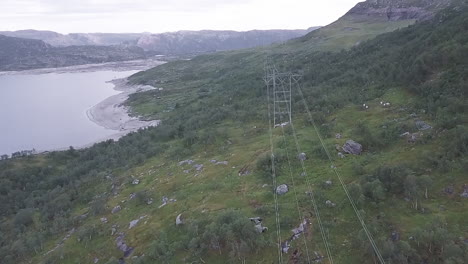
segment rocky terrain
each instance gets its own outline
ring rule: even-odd
[[[400,0],[373,0],[364,2],[358,4],[347,13],[347,15],[361,16],[366,19],[373,18],[377,18],[390,21],[395,21],[411,19],[424,20],[431,18],[436,10],[439,10],[449,5],[451,1],[449,0],[416,0],[412,1]]]

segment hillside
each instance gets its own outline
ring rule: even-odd
[[[51,68],[86,64],[133,60],[146,58],[146,54],[141,48],[135,47],[111,46],[82,46],[54,47],[40,40],[26,39],[12,37],[8,37],[0,35],[0,71],[13,71],[43,68]]]
[[[150,84],[163,89],[134,94],[127,103],[135,113],[149,119],[163,119],[162,125],[126,136],[117,142],[107,141],[83,150],[74,150],[0,161],[0,257],[4,263],[276,263],[278,259],[278,239],[283,248],[289,240],[289,251],[283,254],[283,263],[329,263],[326,244],[336,263],[379,263],[377,258],[334,170],[336,168],[386,263],[467,263],[468,169],[467,84],[468,68],[468,6],[459,4],[411,26],[377,36],[354,47],[337,52],[320,52],[308,50],[308,41],[299,49],[296,41],[268,48],[223,52],[199,56],[189,61],[175,61],[132,76],[130,82]],[[266,59],[282,70],[301,73],[303,97],[296,89],[293,94],[293,129],[291,125],[274,128],[270,136],[267,100],[262,78]],[[346,154],[343,148],[350,139],[363,145],[360,155]],[[288,192],[275,197],[276,186],[288,184]],[[273,144],[276,178],[272,179],[271,152]],[[332,164],[322,146],[321,140],[331,156]],[[322,239],[320,226],[325,230],[326,240]]]

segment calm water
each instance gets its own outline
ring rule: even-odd
[[[34,148],[39,151],[67,148],[71,146],[83,146],[97,141],[116,133],[116,131],[103,128],[92,122],[87,118],[86,111],[93,106],[118,92],[113,89],[113,85],[105,82],[113,79],[126,77],[136,72],[134,71],[121,72],[105,71],[94,72],[29,75],[8,75],[0,76],[0,154],[9,154],[21,150],[30,150]]]

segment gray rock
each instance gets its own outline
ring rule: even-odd
[[[393,231],[391,235],[392,242],[393,241],[399,241],[400,239],[400,233],[396,231]]]
[[[154,202],[153,198],[150,198],[146,201],[147,205],[150,205]]]
[[[336,139],[341,139],[342,137],[343,136],[339,133],[338,132],[335,136]]]
[[[331,180],[327,180],[326,182],[325,180],[325,185],[327,186],[331,186],[332,185],[332,181]]]
[[[466,183],[464,186],[464,191],[459,195],[464,198],[468,198],[468,186]]]
[[[107,223],[108,221],[109,220],[105,217],[101,217],[103,218],[100,218],[100,221],[103,223]]]
[[[330,207],[335,207],[336,205],[336,204],[329,200],[327,200],[326,203],[327,206]]]
[[[302,233],[304,233],[305,230],[307,226],[307,221],[308,220],[304,219],[299,226],[299,227],[292,229],[293,235],[291,238],[291,241],[298,239]]]
[[[179,166],[181,166],[185,164],[186,164],[190,165],[194,163],[194,161],[192,160],[186,160],[179,162]]]
[[[184,223],[182,217],[181,219],[181,214],[179,214],[176,218],[176,226],[182,225]]]
[[[112,227],[111,230],[111,236],[112,236],[116,233],[117,229],[114,227]]]
[[[276,192],[278,195],[282,195],[286,194],[289,190],[288,185],[284,184],[277,186],[276,191]]]
[[[131,200],[135,198],[136,196],[136,194],[135,193],[131,193],[129,197],[129,200]]]
[[[303,177],[305,177],[307,175],[306,172],[302,172],[300,176]]]
[[[129,229],[130,229],[136,226],[140,220],[141,219],[135,219],[137,220],[132,220],[129,224]]]
[[[124,253],[124,257],[126,257],[130,256],[134,249],[133,247],[128,246],[124,240],[124,235],[122,232],[116,239],[116,245],[118,249]]]
[[[197,171],[201,171],[203,169],[204,165],[202,164],[196,164],[193,166]]]
[[[134,179],[132,183],[134,185],[138,185],[140,182],[140,180],[138,179]]]
[[[122,206],[118,205],[114,207],[111,212],[112,214],[119,213],[117,212],[121,211],[121,207]]]
[[[416,120],[418,121],[415,121],[416,128],[419,130],[428,130],[432,128],[432,126],[431,126],[425,122],[420,120]]]
[[[345,155],[343,153],[339,152],[338,155],[340,158],[345,158]]]
[[[344,144],[342,148],[344,152],[355,155],[360,155],[362,151],[362,145],[352,140],[347,140],[345,144]]]
[[[94,264],[98,263],[99,262],[99,258],[95,257],[93,261]]]
[[[220,162],[216,162],[216,165],[228,165],[228,161],[218,161]]]
[[[288,239],[287,241],[286,241],[281,244],[282,252],[284,253],[288,253],[288,252],[290,248],[290,243]]]
[[[190,173],[190,172],[191,171],[187,170],[182,171],[187,174]]]
[[[305,161],[307,158],[306,153],[301,153],[298,155],[298,159],[302,161]]]
[[[400,137],[405,137],[410,136],[410,132],[406,132],[402,134],[401,133]]]
[[[213,160],[215,159],[211,160],[210,161],[210,162],[215,164],[216,162],[217,164],[217,160]]]

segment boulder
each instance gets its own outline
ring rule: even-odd
[[[186,160],[179,162],[179,166],[181,166],[185,164],[186,164],[190,165],[194,163],[194,161],[192,160]]]
[[[107,223],[108,221],[109,220],[105,217],[101,217],[103,218],[100,218],[100,221],[103,223]]]
[[[277,186],[276,191],[276,192],[278,195],[282,195],[286,194],[289,190],[288,185],[284,184]]]
[[[326,201],[326,206],[331,207],[335,207],[336,205],[336,204],[329,200]]]
[[[121,210],[121,206],[119,205],[118,205],[114,207],[111,212],[113,214],[117,213]]]
[[[138,179],[134,179],[132,183],[134,185],[138,185],[140,182],[140,180]]]
[[[342,137],[343,136],[339,133],[338,132],[335,136],[336,139],[341,139]]]
[[[343,153],[339,152],[338,155],[340,158],[345,158],[345,155]]]
[[[292,229],[293,234],[294,232],[293,240],[297,239],[298,237],[299,239],[299,235],[304,232],[307,225],[307,221],[305,219],[299,226],[299,227]]]
[[[137,220],[132,220],[129,224],[129,229],[130,229],[136,226],[140,220],[141,219],[135,219]]]
[[[176,218],[176,226],[182,225],[184,223],[182,218],[180,213]]]
[[[352,140],[347,140],[345,144],[344,144],[342,148],[344,152],[355,155],[360,155],[362,151],[362,145]]]
[[[325,180],[325,185],[327,186],[331,186],[332,185],[332,181],[331,180],[327,180],[326,182]]]
[[[306,153],[301,153],[298,155],[298,159],[302,161],[305,161],[307,158]]]
[[[431,126],[425,122],[420,120],[416,120],[418,121],[415,121],[415,125],[418,130],[428,130],[432,128],[432,126]]]
[[[459,195],[464,198],[468,198],[468,186],[466,183],[464,186],[464,191]]]
[[[118,249],[124,253],[124,257],[127,257],[133,252],[134,248],[132,247],[128,246],[124,240],[124,234],[121,233],[116,239],[116,245]]]
[[[196,164],[193,166],[197,171],[201,171],[203,169],[204,165],[202,164]]]

